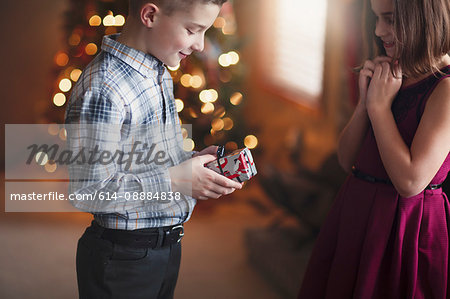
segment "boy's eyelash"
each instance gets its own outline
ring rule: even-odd
[[[191,35],[195,33],[189,29],[186,29],[189,35],[190,33]]]

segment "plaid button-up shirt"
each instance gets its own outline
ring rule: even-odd
[[[169,73],[161,61],[150,55],[129,47],[116,41],[118,34],[104,37],[100,53],[84,70],[73,90],[67,106],[65,118],[69,148],[75,152],[87,148],[99,154],[105,151],[112,152],[119,151],[128,153],[134,149],[144,152],[153,145],[166,154],[166,162],[163,166],[155,163],[135,163],[128,165],[115,160],[108,163],[89,163],[85,161],[69,164],[69,193],[95,195],[94,200],[76,200],[71,203],[80,210],[92,213],[99,224],[108,228],[132,230],[143,228],[175,225],[187,221],[190,217],[196,202],[192,197],[182,195],[180,200],[159,201],[151,196],[155,194],[158,198],[172,191],[168,167],[176,165],[191,157],[192,153],[183,151],[181,129],[173,94],[173,83]]]

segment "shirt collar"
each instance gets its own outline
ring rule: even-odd
[[[155,76],[163,70],[164,66],[162,62],[153,56],[149,54],[143,52],[130,47],[117,41],[117,37],[121,34],[114,34],[112,35],[108,35],[103,37],[101,49],[120,59],[146,77]]]

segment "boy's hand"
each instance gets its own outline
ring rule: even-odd
[[[219,198],[220,196],[229,194],[235,191],[235,189],[241,189],[243,185],[225,177],[205,167],[205,164],[216,159],[215,155],[207,154],[201,154],[203,155],[198,155],[176,166],[169,168],[169,171],[172,182],[172,188],[174,192],[180,192],[184,194],[189,195],[197,199]],[[212,151],[211,147],[209,147],[204,150]]]
[[[208,147],[199,152],[198,152],[191,157],[195,157],[200,156],[207,154],[214,155],[215,157],[217,152],[218,146],[217,146],[212,145]]]

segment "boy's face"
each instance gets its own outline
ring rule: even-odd
[[[204,35],[206,31],[213,23],[218,15],[221,7],[215,4],[208,3],[195,2],[188,10],[176,10],[170,15],[166,15],[160,9],[156,17],[155,21],[150,31],[154,38],[146,40],[146,47],[148,52],[160,60],[165,64],[173,67],[179,64],[181,60],[185,58],[195,51],[202,51],[204,46]]]

